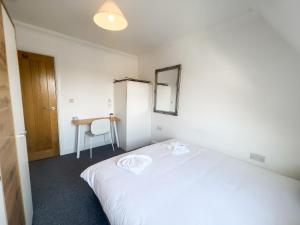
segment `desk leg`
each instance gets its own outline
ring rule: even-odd
[[[110,121],[110,133],[113,145],[115,142],[115,136],[114,138],[115,133],[114,135],[113,123],[114,122]]]
[[[113,121],[114,129],[114,131],[116,139],[117,147],[119,148],[120,147],[119,142],[118,134],[117,130],[116,121]]]
[[[76,127],[77,131],[77,140],[76,145],[77,155],[77,159],[81,158],[80,157],[80,125],[77,125],[77,129]]]

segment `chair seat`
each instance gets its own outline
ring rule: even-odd
[[[94,133],[93,135],[91,131],[86,131],[85,134],[92,137],[95,136]]]
[[[91,137],[103,135],[110,133],[109,132],[98,134],[94,134],[90,131],[86,131],[85,134]]]

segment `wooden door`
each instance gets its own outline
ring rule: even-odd
[[[56,156],[59,154],[58,147],[58,143],[57,110],[55,81],[54,62],[54,58],[49,56],[42,55],[20,51],[18,53],[23,101],[25,124],[27,132],[27,143],[29,160],[36,160]]]
[[[5,45],[3,26],[2,7],[0,9],[0,169],[3,188],[6,211],[8,223],[10,225],[24,225],[25,223],[24,213],[20,183],[18,163],[16,148],[12,113],[10,93],[8,75],[6,54]]]

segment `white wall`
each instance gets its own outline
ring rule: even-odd
[[[249,161],[250,152],[266,155],[266,163],[260,165],[293,177],[300,178],[300,141],[300,121],[299,117],[300,103],[300,94],[299,90],[300,78],[300,58],[296,51],[278,36],[269,25],[256,15],[248,15],[236,22],[212,29],[207,32],[186,36],[153,51],[139,56],[139,74],[145,79],[154,80],[154,69],[180,64],[183,66],[179,102],[179,117],[152,113],[152,138],[158,140],[170,138],[178,138],[202,146],[224,152],[235,157]]]
[[[66,154],[74,152],[75,138],[75,128],[71,123],[72,117],[77,115],[81,118],[100,116],[105,116],[113,111],[113,103],[108,102],[113,100],[113,79],[128,76],[136,77],[138,68],[136,57],[102,47],[97,46],[49,31],[17,22],[16,21],[17,41],[18,49],[36,53],[49,55],[55,57],[55,64],[58,102],[58,115],[60,146],[60,154]],[[95,141],[95,144],[103,144],[102,138]],[[74,104],[68,101],[72,98],[74,99]],[[82,150],[85,147],[81,146]]]

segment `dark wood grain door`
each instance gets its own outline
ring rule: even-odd
[[[20,51],[18,53],[21,80],[22,94],[24,111],[25,125],[27,132],[27,139],[29,160],[36,160],[56,156],[59,154],[58,147],[58,131],[56,93],[55,82],[54,59],[53,57],[31,53]]]
[[[4,195],[5,205],[8,223],[10,225],[24,225],[25,223],[24,213],[21,190],[17,155],[13,122],[11,102],[8,75],[7,62],[3,26],[2,7],[0,7],[0,169]]]

